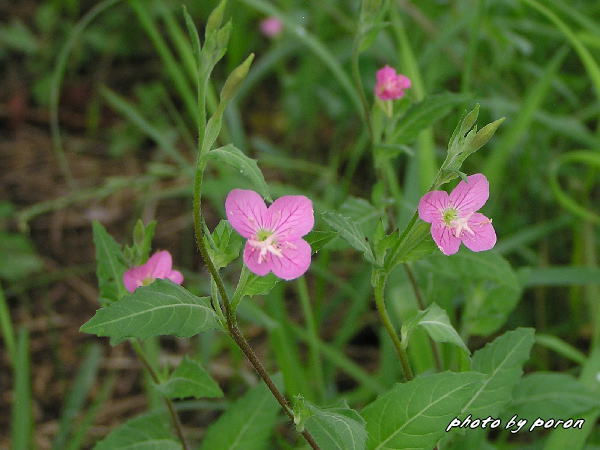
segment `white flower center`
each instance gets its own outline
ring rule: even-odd
[[[277,235],[272,231],[261,229],[255,235],[247,241],[254,249],[259,251],[258,262],[260,263],[264,262],[268,253],[278,257],[282,257],[282,248],[295,248],[295,246],[288,242],[282,242],[277,240]]]
[[[471,234],[475,234],[470,228],[468,222],[472,214],[472,213],[464,217],[460,217],[459,213],[457,209],[453,207],[449,207],[441,212],[443,222],[445,226],[452,229],[455,237],[460,237],[462,232],[464,230]]]

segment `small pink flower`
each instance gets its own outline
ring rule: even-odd
[[[488,250],[494,247],[496,240],[496,235],[491,220],[482,214],[477,212],[486,202],[489,196],[489,182],[483,174],[475,174],[468,177],[466,181],[461,181],[450,194],[443,191],[432,191],[424,195],[421,199],[418,207],[419,217],[426,222],[431,223],[431,232],[433,239],[441,251],[448,256],[458,251],[461,241],[469,249],[476,252]]]
[[[283,23],[278,18],[274,17],[268,17],[260,22],[260,29],[263,34],[268,37],[275,37],[279,35],[283,30]]]
[[[304,196],[283,196],[273,202],[268,208],[260,195],[250,190],[233,189],[228,195],[225,202],[226,215],[231,225],[239,234],[248,239],[245,245],[243,259],[247,267],[254,273],[261,276],[267,275],[271,271],[277,276],[286,280],[298,278],[307,271],[311,261],[311,247],[302,237],[312,230],[314,223],[314,214],[311,200]]]
[[[398,99],[404,96],[405,90],[411,87],[411,82],[409,78],[401,74],[397,74],[395,69],[387,65],[377,71],[376,76],[375,94],[382,100],[393,100]]]
[[[183,275],[178,271],[172,269],[172,256],[167,250],[157,252],[151,256],[145,264],[134,267],[125,272],[123,276],[123,281],[126,288],[129,292],[133,292],[139,287],[149,285],[156,279],[168,279],[177,284],[181,285],[183,281]]]

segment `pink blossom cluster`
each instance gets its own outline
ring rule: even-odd
[[[411,80],[404,75],[397,73],[395,69],[387,65],[377,71],[376,76],[375,94],[380,99],[385,101],[398,99],[404,96],[405,90],[411,88]]]

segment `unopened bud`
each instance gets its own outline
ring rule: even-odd
[[[226,102],[231,100],[234,96],[242,82],[246,77],[251,65],[254,58],[254,53],[251,53],[242,64],[241,64],[233,70],[227,79],[221,91],[221,102]]]
[[[503,117],[493,122],[488,124],[479,130],[473,139],[470,146],[470,152],[474,152],[486,144],[493,136],[500,125],[504,122],[505,118]]]
[[[208,37],[220,27],[223,20],[225,9],[227,4],[227,0],[222,0],[219,4],[211,13],[208,18],[207,23],[205,29],[205,38],[208,39]]]

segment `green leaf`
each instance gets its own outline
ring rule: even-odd
[[[401,117],[398,124],[389,142],[397,145],[402,144],[408,144],[414,141],[421,131],[429,127],[435,122],[449,113],[452,108],[464,102],[468,98],[464,96],[450,93],[443,93],[445,94],[433,95],[428,97],[410,107],[404,116]]]
[[[448,342],[460,347],[470,354],[469,350],[460,336],[451,324],[446,311],[433,302],[431,305],[410,319],[404,322],[401,329],[402,344],[405,349],[408,345],[409,338],[413,331],[419,326],[425,329],[431,338],[437,342]]]
[[[539,286],[572,286],[577,285],[582,286],[587,285],[600,284],[600,268],[591,266],[562,266],[558,267],[525,267],[518,270],[518,274],[524,286],[528,287]]]
[[[324,247],[333,239],[338,236],[338,233],[334,231],[318,231],[314,230],[316,231],[312,231],[307,235],[304,238],[310,245],[313,253],[317,253]]]
[[[279,405],[264,384],[261,383],[251,389],[242,397],[234,402],[218,420],[209,426],[201,444],[200,450],[213,450],[217,449],[238,450],[262,450],[271,448],[268,444],[269,438],[276,423],[279,410]],[[274,377],[277,383],[281,381],[281,377]]]
[[[510,265],[505,259],[493,252],[482,252],[478,253],[462,250],[457,255],[447,256],[441,254],[428,257],[414,263],[420,282],[433,286],[432,298],[436,298],[437,303],[448,309],[449,305],[464,303],[464,312],[460,331],[467,334],[488,335],[499,329],[505,322],[521,296],[521,285]]]
[[[197,399],[204,398],[217,398],[223,396],[223,392],[217,383],[202,366],[198,361],[185,356],[181,363],[169,377],[166,381],[155,387],[166,396],[172,399],[177,399],[193,397]]]
[[[123,275],[127,268],[124,262],[121,247],[98,221],[93,221],[93,237],[96,250],[97,273],[100,295],[100,304],[117,301],[127,293],[122,280]]]
[[[239,256],[242,245],[242,237],[236,232],[235,232],[227,220],[221,220],[215,229],[212,234],[212,238],[215,248],[210,250],[211,258],[217,268],[221,268],[225,267]]]
[[[212,309],[208,297],[196,297],[184,288],[167,280],[157,279],[151,285],[138,288],[133,294],[129,294],[119,301],[98,310],[92,319],[87,322],[81,327],[80,331],[101,336],[109,336],[117,340],[130,337],[142,339],[160,335],[173,335],[181,337],[190,337],[202,331],[218,328],[216,315]]]
[[[303,399],[301,400],[302,408],[309,417],[302,421],[302,426],[308,430],[322,450],[364,450],[368,436],[366,431],[364,419],[354,410],[344,403],[339,406],[324,408],[318,407]]]
[[[267,201],[271,202],[272,200],[269,190],[262,173],[257,164],[257,161],[246,156],[242,151],[231,144],[213,150],[208,153],[208,157],[227,164],[239,170],[239,172],[250,180],[256,189]]]
[[[26,277],[31,274],[40,270],[43,268],[43,264],[36,252],[33,245],[28,237],[23,234],[0,232],[0,279],[5,279],[11,281],[15,281]]]
[[[470,414],[474,417],[496,416],[510,402],[512,390],[521,378],[523,372],[522,367],[529,358],[530,352],[534,342],[534,330],[530,328],[519,328],[504,334],[474,353],[472,360],[472,370],[488,375],[480,388],[475,392],[461,410],[461,414]]]
[[[363,253],[366,259],[375,265],[375,257],[366,237],[363,232],[354,221],[336,212],[323,212],[322,215],[323,220],[332,228],[339,233],[342,238],[355,249]]]
[[[274,274],[270,273],[265,276],[259,276],[254,274],[250,274],[247,282],[245,286],[243,295],[251,297],[255,295],[265,295],[269,293],[280,280]]]
[[[362,415],[366,419],[369,436],[367,449],[417,449],[430,450],[445,433],[445,428],[452,419],[458,415],[464,405],[483,382],[485,375],[473,372],[444,372],[429,376],[421,376],[403,384],[397,384],[388,392],[382,395],[364,409]]]
[[[600,406],[600,393],[592,391],[572,376],[567,374],[538,372],[524,376],[513,392],[513,401],[505,411],[511,415],[516,414],[522,417],[534,420],[539,417],[543,419],[572,418]]]
[[[95,445],[94,450],[181,450],[182,447],[180,443],[172,434],[169,427],[170,421],[166,414],[160,413],[152,413],[134,418],[119,426],[106,437]]]
[[[397,240],[391,245],[391,249],[386,256],[384,263],[384,267],[388,272],[399,264],[419,260],[435,252],[437,248],[431,236],[430,230],[431,225],[422,221],[418,221],[411,229],[402,241],[400,241],[400,235],[396,234]]]

